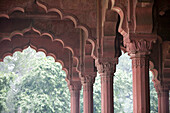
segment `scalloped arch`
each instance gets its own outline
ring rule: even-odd
[[[87,41],[91,43],[92,46],[91,55],[93,59],[97,59],[97,58],[94,54],[95,48],[95,44],[91,39],[87,39]]]
[[[120,23],[118,29],[119,33],[122,35],[124,36],[122,37],[126,37],[128,34],[122,27],[123,22],[125,17],[123,16],[125,16],[124,13],[124,12],[120,7],[116,6],[115,5],[115,0],[109,0],[108,5],[108,7],[109,9],[114,11],[118,13],[120,17]]]
[[[61,20],[67,19],[71,20],[74,24],[75,29],[76,28],[79,28],[83,30],[85,32],[86,36],[86,38],[87,38],[91,37],[91,33],[90,29],[86,26],[80,23],[76,16],[72,15],[67,15],[63,12],[60,10],[56,8],[51,8],[49,9],[43,4],[38,1],[36,1],[36,4],[43,9],[44,9],[46,13],[54,12],[60,15]],[[10,18],[10,14],[11,14],[16,11],[22,12],[23,13],[25,12],[24,8],[20,7],[16,7],[14,8],[7,12],[9,13],[5,14],[0,14],[1,19],[2,17],[10,19],[8,18]]]
[[[40,7],[44,9],[46,13],[54,12],[59,14],[61,19],[62,20],[67,19],[71,20],[74,24],[75,28],[79,28],[83,30],[85,33],[87,37],[88,38],[91,34],[91,33],[88,27],[87,26],[83,26],[82,23],[81,25],[77,18],[73,15],[66,15],[60,10],[56,8],[51,8],[49,9],[43,4],[38,1],[36,1],[36,4]]]
[[[88,28],[88,26],[81,24],[76,16],[69,14],[65,14],[61,9],[55,8],[50,8],[48,9],[46,5],[42,4],[40,1],[36,0],[36,4],[43,9],[45,9],[43,10],[47,13],[53,12],[59,14],[59,15],[61,19],[62,20],[67,19],[71,20],[74,24],[74,27],[77,28],[81,29],[83,30],[85,34],[85,38],[86,40],[90,40],[91,45],[92,43],[93,49],[91,55],[94,55],[91,57],[96,58],[95,55],[94,50],[95,46],[95,42],[92,36],[92,34],[90,28]],[[11,14],[16,11],[18,11],[24,13],[25,13],[25,12],[24,8],[20,7],[16,7],[14,8],[10,10],[9,10],[7,14],[0,14],[0,18],[3,17],[7,18],[9,19]],[[73,53],[73,50],[69,47],[64,47],[70,49]],[[50,35],[45,33],[41,34],[42,35]],[[19,34],[21,33],[19,32],[18,31],[19,35],[21,35],[23,34]],[[64,42],[62,41],[60,42],[64,44]],[[48,36],[51,37],[53,36]],[[13,35],[12,33],[11,35]],[[15,33],[14,34],[15,36]]]
[[[55,62],[59,62],[62,66],[62,70],[67,74],[65,75],[68,75],[68,71],[67,68],[64,67],[64,64],[62,60],[56,59],[55,55],[51,53],[47,53],[47,51],[46,50],[41,48],[37,49],[37,48],[32,46],[32,45],[29,46],[32,48],[37,52],[41,51],[42,52],[47,56],[50,56],[54,58],[55,60]],[[17,48],[13,49],[11,53],[9,52],[8,52],[4,54],[2,59],[0,59],[0,63],[2,61],[3,63],[4,58],[8,56],[13,56],[14,53],[20,51],[21,52],[25,49],[29,47],[27,46],[26,46],[22,48]]]
[[[48,36],[51,40],[53,42],[57,41],[61,43],[63,47],[64,48],[69,49],[73,55],[74,57],[74,52],[71,47],[65,46],[64,42],[60,39],[54,39],[52,35],[50,33],[46,33],[45,31],[45,33],[41,33],[41,32],[30,25],[29,27],[22,30],[23,31],[16,30],[18,31],[13,31],[9,36],[5,37],[3,37],[0,41],[0,42],[4,40],[8,40],[11,41],[11,38],[17,35],[24,36],[24,34],[32,30],[36,33],[40,35],[38,36]]]
[[[5,17],[3,18],[8,18],[9,20],[10,16],[9,15],[16,11],[18,11],[24,13],[25,12],[24,8],[19,7],[15,7],[13,8],[10,10],[9,10],[7,14],[0,14],[0,18]]]
[[[76,59],[77,62],[76,63],[78,68],[79,61],[78,58],[75,57],[74,54],[73,50],[69,47],[65,47],[64,44],[65,43],[61,40],[54,39],[52,35],[48,33],[42,33],[36,29],[32,27],[28,27],[30,28],[27,28],[21,31],[16,31],[12,32],[9,36],[4,38],[0,40],[0,44],[1,43],[5,41],[14,43],[12,41],[12,40],[14,36],[18,35],[23,37],[25,33],[30,32],[28,31],[33,31],[41,37],[41,36],[45,36],[49,37],[49,39],[51,43],[58,42],[62,45],[62,48],[67,50],[70,51],[74,59]],[[67,74],[68,74],[68,70],[65,66],[64,68],[65,64],[64,63],[61,59],[57,59],[56,55],[53,53],[48,52],[45,48],[41,48],[41,47],[39,48],[31,44],[31,42],[29,42],[29,43],[21,47],[16,47],[12,48],[12,50],[11,51],[7,51],[3,53],[3,56],[1,56],[0,61],[3,61],[4,57],[9,55],[12,56],[14,52],[19,51],[21,51],[29,46],[30,46],[37,51],[41,51],[45,53],[47,57],[48,56],[52,56],[55,60],[56,61],[60,62],[63,68],[63,69],[66,73]],[[48,47],[47,48],[48,50]]]
[[[157,69],[154,68],[154,63],[151,61],[149,61],[149,70],[152,72],[153,76],[152,80],[156,86],[156,84],[160,84],[160,81],[158,79],[158,73]]]
[[[38,48],[34,46],[31,44],[30,43],[30,47],[34,49],[35,51],[36,49],[36,52],[42,51],[41,52],[45,53],[46,56],[50,56],[54,58],[55,62],[59,62],[62,66],[62,70],[65,71],[66,75],[68,75],[68,69],[63,66],[65,66],[63,61],[59,59],[56,58],[58,57],[54,56],[56,55],[52,53],[48,53],[46,49],[42,48]]]
[[[111,9],[114,11],[118,13],[120,17],[120,23],[118,29],[119,33],[125,37],[125,35],[126,37],[128,33],[126,32],[125,31],[122,27],[123,22],[124,18],[124,13],[122,9],[119,7],[115,6]]]

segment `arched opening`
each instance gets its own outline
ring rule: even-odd
[[[123,112],[133,113],[133,85],[132,78],[133,80],[132,71],[132,62],[130,58],[127,53],[122,52],[122,54],[119,58],[119,60],[118,64],[116,68],[116,72],[114,78],[114,110],[116,113]],[[153,113],[157,113],[158,111],[158,103],[157,94],[155,89],[154,84],[152,80],[153,75],[151,71],[149,73],[150,94],[150,112]]]
[[[149,75],[150,89],[150,113],[158,113],[158,98],[157,93],[154,86],[154,82],[152,80],[154,76],[152,72],[150,71],[149,70]]]
[[[24,112],[24,113],[35,112],[46,112],[50,113],[57,112],[62,112],[64,111],[66,113],[70,112],[70,94],[65,80],[66,74],[63,70],[62,72],[62,67],[60,63],[59,62],[55,62],[54,58],[47,56],[42,52],[37,52],[29,47],[26,49],[22,51],[24,52],[15,52],[12,57],[8,56],[4,58],[4,62],[0,62],[0,77],[1,83],[0,85],[1,87],[2,101],[0,101],[0,106],[1,110],[0,110],[2,113],[11,112],[15,112],[19,113]]]
[[[133,111],[133,96],[132,79],[132,66],[130,56],[129,57],[127,53],[122,52],[122,54],[119,58],[118,65],[116,67],[116,72],[114,78],[114,111],[117,113],[121,112],[123,113],[128,111],[128,113],[132,113]]]
[[[94,103],[93,101],[94,108],[93,109],[94,113],[101,113],[101,81],[99,73],[97,73],[97,75],[95,79],[95,82],[93,87],[94,87],[93,93],[93,97]]]

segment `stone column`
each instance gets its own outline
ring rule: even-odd
[[[138,55],[140,54],[136,55],[132,57],[131,56],[132,62],[133,78],[133,113],[149,113],[150,111],[150,98],[149,81],[149,65],[148,56],[146,55],[140,55],[142,54]]]
[[[98,63],[97,68],[101,78],[101,109],[102,113],[114,113],[113,97],[113,78],[114,74],[115,70],[114,72],[115,64],[117,63],[110,62],[107,62],[99,64]]]
[[[133,40],[130,41],[132,42],[126,43],[128,53],[130,54],[132,61],[133,79],[133,113],[150,113],[150,97],[149,80],[149,57],[150,51],[152,46],[151,46],[153,41],[155,41],[155,40],[154,36],[150,35],[138,35],[140,34],[132,36]]]
[[[84,113],[93,113],[93,84],[95,80],[96,72],[95,74],[85,75],[82,77],[81,76],[81,80],[83,88],[83,107]]]
[[[69,88],[71,99],[70,97],[71,107],[71,113],[80,113],[80,97],[81,83],[79,82],[73,82],[70,86],[69,84]]]
[[[167,87],[166,89],[163,85],[162,87],[159,87],[158,91],[157,89],[158,99],[158,113],[169,113],[169,91]]]

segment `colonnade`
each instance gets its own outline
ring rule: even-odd
[[[128,52],[131,57],[132,61],[133,81],[133,113],[150,113],[150,99],[149,78],[149,58],[151,47],[148,47],[152,44],[152,40],[133,40],[135,41],[131,43],[128,45],[133,45],[138,43],[142,44],[134,47],[136,48],[130,48],[135,46],[129,46],[129,51]],[[114,58],[111,60],[107,60],[103,62],[96,62],[96,64],[97,70],[100,75],[101,81],[101,113],[114,113],[114,107],[113,102],[114,104],[113,93],[113,81],[114,73],[116,68],[117,60],[119,58]],[[84,105],[83,103],[84,113],[93,113],[93,87],[95,76],[96,75],[88,75],[92,77],[88,77],[88,81],[84,82],[84,80],[80,80],[83,87],[83,97]],[[156,90],[158,94],[158,113],[169,113],[169,92],[168,88],[165,87],[167,86],[158,85],[160,86],[157,86]],[[71,113],[80,113],[79,103],[80,93],[80,89],[82,88],[80,88],[73,91],[71,91]]]

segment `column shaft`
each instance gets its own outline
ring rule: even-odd
[[[71,98],[71,113],[80,113],[80,90],[72,90],[71,92],[70,90]]]
[[[167,90],[165,91],[160,91],[158,95],[158,113],[169,113],[169,91]]]
[[[159,96],[161,96],[160,92],[157,93],[158,97],[158,113],[161,113],[161,97]]]
[[[84,101],[83,105],[84,113],[93,113],[93,84],[88,82],[86,83],[84,83],[83,86],[83,101]]]
[[[132,60],[133,77],[133,113],[149,113],[150,111],[150,98],[149,81],[149,64],[148,57],[146,56],[142,56],[144,57],[133,57]]]
[[[102,75],[101,76],[101,107],[102,113],[114,113],[113,104],[113,76],[110,76],[106,75],[108,76]]]

